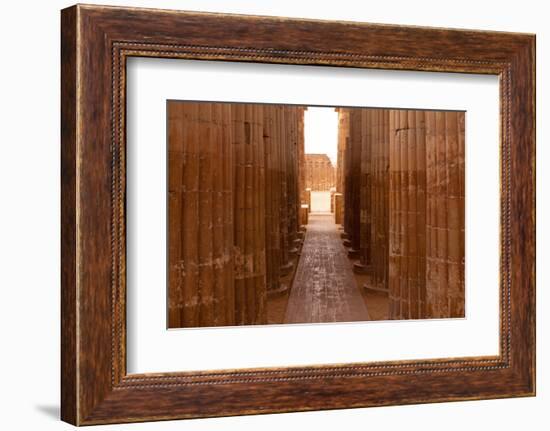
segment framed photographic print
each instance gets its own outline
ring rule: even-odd
[[[535,39],[534,35],[100,6],[78,5],[62,11],[62,420],[80,425],[526,396],[535,395]]]

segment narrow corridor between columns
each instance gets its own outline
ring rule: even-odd
[[[168,193],[167,240],[168,328],[446,318],[465,317],[465,112],[351,107],[330,107],[266,104],[171,101],[168,106]]]
[[[347,252],[342,244],[339,233],[332,214],[311,213],[300,257],[288,302],[284,323],[307,323],[357,321],[369,320],[368,312],[354,278],[352,266],[347,256]]]

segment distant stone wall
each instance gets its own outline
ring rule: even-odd
[[[309,188],[313,191],[330,191],[331,188],[335,187],[335,169],[327,154],[305,154],[305,164],[306,188]]]

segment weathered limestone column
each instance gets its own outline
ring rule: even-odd
[[[229,104],[171,102],[169,106],[169,233],[169,327],[188,327],[235,325],[233,274],[233,200],[232,188],[233,182],[231,136],[231,113]]]
[[[356,273],[366,273],[370,271],[372,252],[371,223],[373,208],[375,204],[373,199],[374,195],[372,180],[374,175],[372,175],[374,138],[373,133],[373,119],[376,109],[361,109],[361,154],[359,178],[359,222],[360,226],[359,245],[359,254],[360,260],[354,264],[353,268]]]
[[[389,194],[389,115],[390,111],[386,109],[373,109],[372,126],[372,201],[371,224],[371,258],[372,274],[370,286],[380,290],[388,290],[389,268]]]
[[[280,178],[280,152],[278,148],[280,128],[278,124],[277,108],[272,105],[265,105],[263,108],[263,131],[265,160],[265,220],[266,270],[266,281],[268,293],[280,289],[281,246],[280,233],[280,209],[281,201],[280,197],[281,193]]]
[[[300,221],[301,225],[306,226],[308,223],[308,217],[309,213],[307,204],[302,204],[300,210]]]
[[[410,110],[391,110],[390,115],[390,253],[389,285],[390,319],[412,319],[425,317],[426,293],[425,283],[426,265],[426,202],[425,198],[426,184],[426,157],[425,112]]]
[[[348,128],[346,136],[345,135],[346,142],[344,146],[344,161],[343,165],[344,185],[344,232],[341,234],[344,239],[344,245],[347,247],[351,246],[352,228],[352,220],[353,206],[351,200],[352,194],[352,171],[351,162],[352,158],[351,131],[351,109],[341,109],[346,112],[348,117]]]
[[[464,136],[464,112],[439,112],[431,111],[426,113],[427,155],[427,260],[426,285],[426,313],[428,317],[464,317],[464,260],[465,252],[464,225],[465,221]]]
[[[351,194],[352,196],[351,179],[351,140],[349,136],[346,139],[344,158],[344,206],[343,204],[344,212],[344,231],[342,235],[344,239],[344,244],[347,248],[351,245],[352,227],[352,211]]]
[[[309,205],[308,206],[308,213],[311,212],[311,188],[306,188],[305,191],[305,196],[306,196],[305,200],[305,204]]]
[[[350,248],[348,254],[352,257],[358,257],[360,248],[360,178],[361,174],[362,128],[362,109],[350,109],[350,137],[348,145],[350,149],[349,154],[349,179],[345,189],[349,189],[349,198],[348,196],[349,206],[346,202],[346,212],[349,213],[349,232],[346,228],[350,242],[349,243]]]
[[[344,205],[343,196],[345,192],[345,163],[346,145],[349,134],[349,112],[342,108],[336,108],[338,115],[338,144],[337,155],[336,178],[336,192],[340,194],[342,199],[339,208],[335,210],[335,217],[336,223],[342,225],[344,218]]]
[[[342,219],[343,215],[342,206],[343,208],[343,195],[340,193],[336,193],[334,194],[335,216],[335,224],[337,224],[342,225],[343,221]]]
[[[307,109],[303,107],[299,107],[298,118],[298,131],[297,131],[299,162],[298,166],[299,178],[299,182],[298,186],[300,199],[299,200],[300,208],[302,204],[307,204],[306,183],[306,178],[305,180],[306,172],[305,147],[304,124],[304,114]]]
[[[297,200],[298,222],[298,237],[300,241],[300,248],[305,237],[305,233],[307,221],[307,217],[305,225],[302,220],[302,205],[305,204],[306,195],[305,186],[305,147],[304,124],[304,113],[306,108],[300,106],[296,108],[297,134],[297,175],[298,179],[297,186]]]
[[[287,189],[288,202],[287,200],[289,218],[288,223],[289,247],[290,245],[289,254],[296,255],[299,251],[299,247],[301,242],[298,236],[299,228],[299,204],[298,181],[298,136],[297,132],[298,124],[298,117],[297,112],[299,108],[292,106],[285,106],[288,114],[287,119],[287,143],[288,147],[287,170],[288,174]]]
[[[265,323],[267,319],[266,310],[265,215],[265,184],[263,130],[263,106],[254,104],[232,104],[233,128],[234,170],[235,197],[234,212],[235,294],[236,324],[258,324]]]
[[[289,180],[287,160],[289,156],[288,145],[288,127],[287,122],[289,115],[285,106],[276,106],[277,122],[279,129],[279,143],[278,148],[279,152],[280,188],[281,186],[280,201],[280,231],[281,253],[281,267],[280,271],[282,276],[288,275],[292,271],[293,265],[289,255],[290,246],[289,231],[289,214],[288,195],[288,189],[287,184]]]

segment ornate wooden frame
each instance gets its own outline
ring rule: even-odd
[[[535,395],[535,35],[263,17],[78,5],[62,11],[61,41],[62,53],[62,152],[62,364],[61,419],[76,425],[372,406]],[[279,368],[127,375],[125,361],[125,67],[128,56],[340,66],[348,67],[493,74],[500,76],[501,136],[501,339],[499,356]]]

